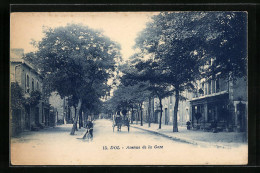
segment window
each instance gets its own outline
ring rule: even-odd
[[[37,80],[37,90],[39,90],[39,84]]]
[[[172,96],[170,96],[170,104],[172,104]]]
[[[29,82],[29,75],[27,75],[26,80],[26,92],[29,93],[30,89],[29,84],[30,80]]]
[[[216,93],[219,92],[220,92],[219,79],[218,77],[216,80]]]
[[[207,109],[208,113],[207,122],[213,122],[215,120],[216,116],[216,109],[214,104],[208,104],[208,111]]]
[[[211,79],[208,83],[208,94],[211,94]]]
[[[199,92],[200,96],[204,96],[205,92],[205,90],[204,81],[201,85],[201,89],[200,87]]]
[[[215,85],[215,80],[213,80],[211,81],[212,89],[212,94],[216,92]]]
[[[26,93],[26,88],[27,84],[26,79],[27,81],[26,75],[25,73],[25,83],[24,81],[25,87],[25,91]]]
[[[207,86],[208,86],[206,82],[205,85],[204,94],[207,95],[208,94],[208,90]]]
[[[34,91],[34,79],[32,77],[32,91]]]

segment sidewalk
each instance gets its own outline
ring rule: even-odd
[[[159,125],[160,124],[151,123],[151,127],[148,127],[148,123],[144,123],[143,126],[140,126],[140,121],[136,126],[136,122],[132,123],[134,124],[130,124],[130,126],[139,129],[144,130],[148,132],[163,136],[176,141],[183,142],[195,145],[206,147],[228,148],[238,147],[242,145],[247,145],[247,143],[245,139],[245,133],[231,132],[218,132],[218,133],[199,131],[192,130],[188,130],[187,131],[186,126],[179,126],[178,128],[179,132],[172,133],[173,127],[174,126],[170,125],[166,125],[162,124],[161,129],[158,129]]]

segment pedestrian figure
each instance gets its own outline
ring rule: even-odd
[[[191,128],[191,122],[189,121],[188,120],[186,124],[187,126],[187,130],[190,130]]]
[[[211,126],[213,133],[217,133],[218,132],[217,127],[217,120],[214,120],[211,124]]]
[[[91,140],[93,139],[93,124],[91,120],[91,116],[90,118],[89,116],[86,124],[86,129],[87,129],[85,134],[84,134],[83,138],[84,140],[89,132]]]
[[[116,126],[119,128],[117,129],[118,131],[121,130],[122,116],[121,118],[120,111],[118,111],[116,116],[115,119]]]

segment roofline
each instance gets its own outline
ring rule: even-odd
[[[38,73],[36,69],[32,67],[29,63],[22,59],[12,58],[10,58],[10,62],[16,62],[21,63],[25,65],[35,72],[36,73],[43,79],[43,77],[39,72]]]

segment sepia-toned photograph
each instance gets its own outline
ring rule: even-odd
[[[248,13],[243,11],[158,11],[155,12],[10,12],[10,105],[9,109],[10,161],[10,166],[63,165],[248,165],[248,80],[247,76],[248,48]]]

